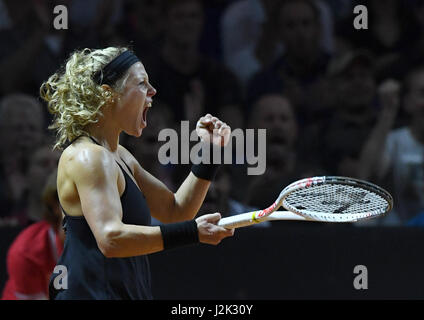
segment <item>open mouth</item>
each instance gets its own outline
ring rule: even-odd
[[[148,108],[145,108],[143,111],[142,117],[144,122],[146,123],[147,119],[147,114]]]

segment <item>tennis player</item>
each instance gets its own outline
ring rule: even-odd
[[[149,82],[148,74],[138,58],[126,48],[111,47],[98,50],[85,49],[73,53],[62,70],[51,76],[40,88],[40,95],[47,102],[54,119],[50,128],[57,131],[56,148],[64,149],[59,161],[57,182],[59,199],[64,215],[64,225],[66,236],[63,253],[57,264],[66,267],[66,286],[58,285],[57,274],[53,273],[49,287],[50,299],[152,299],[148,254],[195,243],[218,244],[223,238],[233,235],[234,231],[216,225],[221,217],[219,213],[203,215],[194,220],[217,170],[217,165],[195,165],[176,193],[171,192],[163,183],[144,170],[131,153],[119,144],[120,132],[139,137],[147,125],[147,113],[151,107],[156,90]],[[197,133],[202,141],[218,146],[227,144],[232,131],[227,124],[208,114],[198,120]],[[150,226],[151,216],[163,222],[163,226]]]

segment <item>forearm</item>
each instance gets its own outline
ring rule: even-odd
[[[382,173],[382,158],[387,136],[395,121],[400,103],[400,84],[396,81],[392,79],[388,79],[383,82],[378,89],[379,98],[382,108],[378,117],[378,121],[371,133],[367,142],[365,143],[360,156],[357,174],[358,177],[364,179],[370,179],[371,176],[379,178]]]
[[[202,205],[208,191],[211,181],[203,179],[198,178],[191,172],[175,194],[175,221],[181,221],[193,219],[196,215]]]
[[[359,161],[358,170],[358,177],[362,179],[369,179],[374,171],[377,167],[380,162],[381,158],[384,148],[387,135],[392,127],[392,123],[389,121],[380,121],[372,132],[369,139],[365,144],[362,150]]]
[[[101,241],[98,241],[99,248],[106,257],[111,258],[122,258],[149,254],[161,251],[164,249],[163,244],[163,239],[159,226],[142,226],[126,224],[120,224],[116,226],[109,226],[108,230],[105,231]]]
[[[201,240],[200,237],[197,220],[191,220],[183,222],[151,227],[147,226],[130,225],[120,223],[112,227],[109,224],[109,232],[104,233],[105,236],[99,244],[99,248],[106,257],[111,258],[122,258],[149,254],[157,252],[187,245],[196,244]],[[208,238],[203,236],[202,240],[207,242]],[[205,217],[201,222],[204,226]]]

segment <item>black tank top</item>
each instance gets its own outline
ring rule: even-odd
[[[63,221],[63,225],[66,235],[63,252],[56,265],[65,265],[67,272],[67,289],[55,289],[54,280],[58,274],[53,273],[50,279],[49,288],[50,299],[65,300],[80,299],[132,299],[136,300],[145,299],[152,299],[151,288],[151,279],[149,263],[147,255],[143,255],[125,258],[106,258],[99,249],[94,236],[88,224],[83,216],[74,217],[68,215],[64,212],[65,216]],[[121,197],[123,215],[122,220],[124,224],[142,225],[149,226],[151,222],[150,212],[145,197],[125,171],[117,161],[125,177],[125,189]]]

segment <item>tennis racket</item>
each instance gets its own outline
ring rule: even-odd
[[[296,181],[284,188],[275,202],[269,207],[263,210],[250,212],[224,218],[219,221],[218,225],[230,229],[242,227],[265,221],[280,220],[297,220],[327,222],[353,222],[384,215],[392,209],[393,205],[393,200],[391,195],[387,191],[376,185],[369,182],[348,177],[330,176],[321,176],[308,178]],[[276,211],[282,206],[289,211]]]

